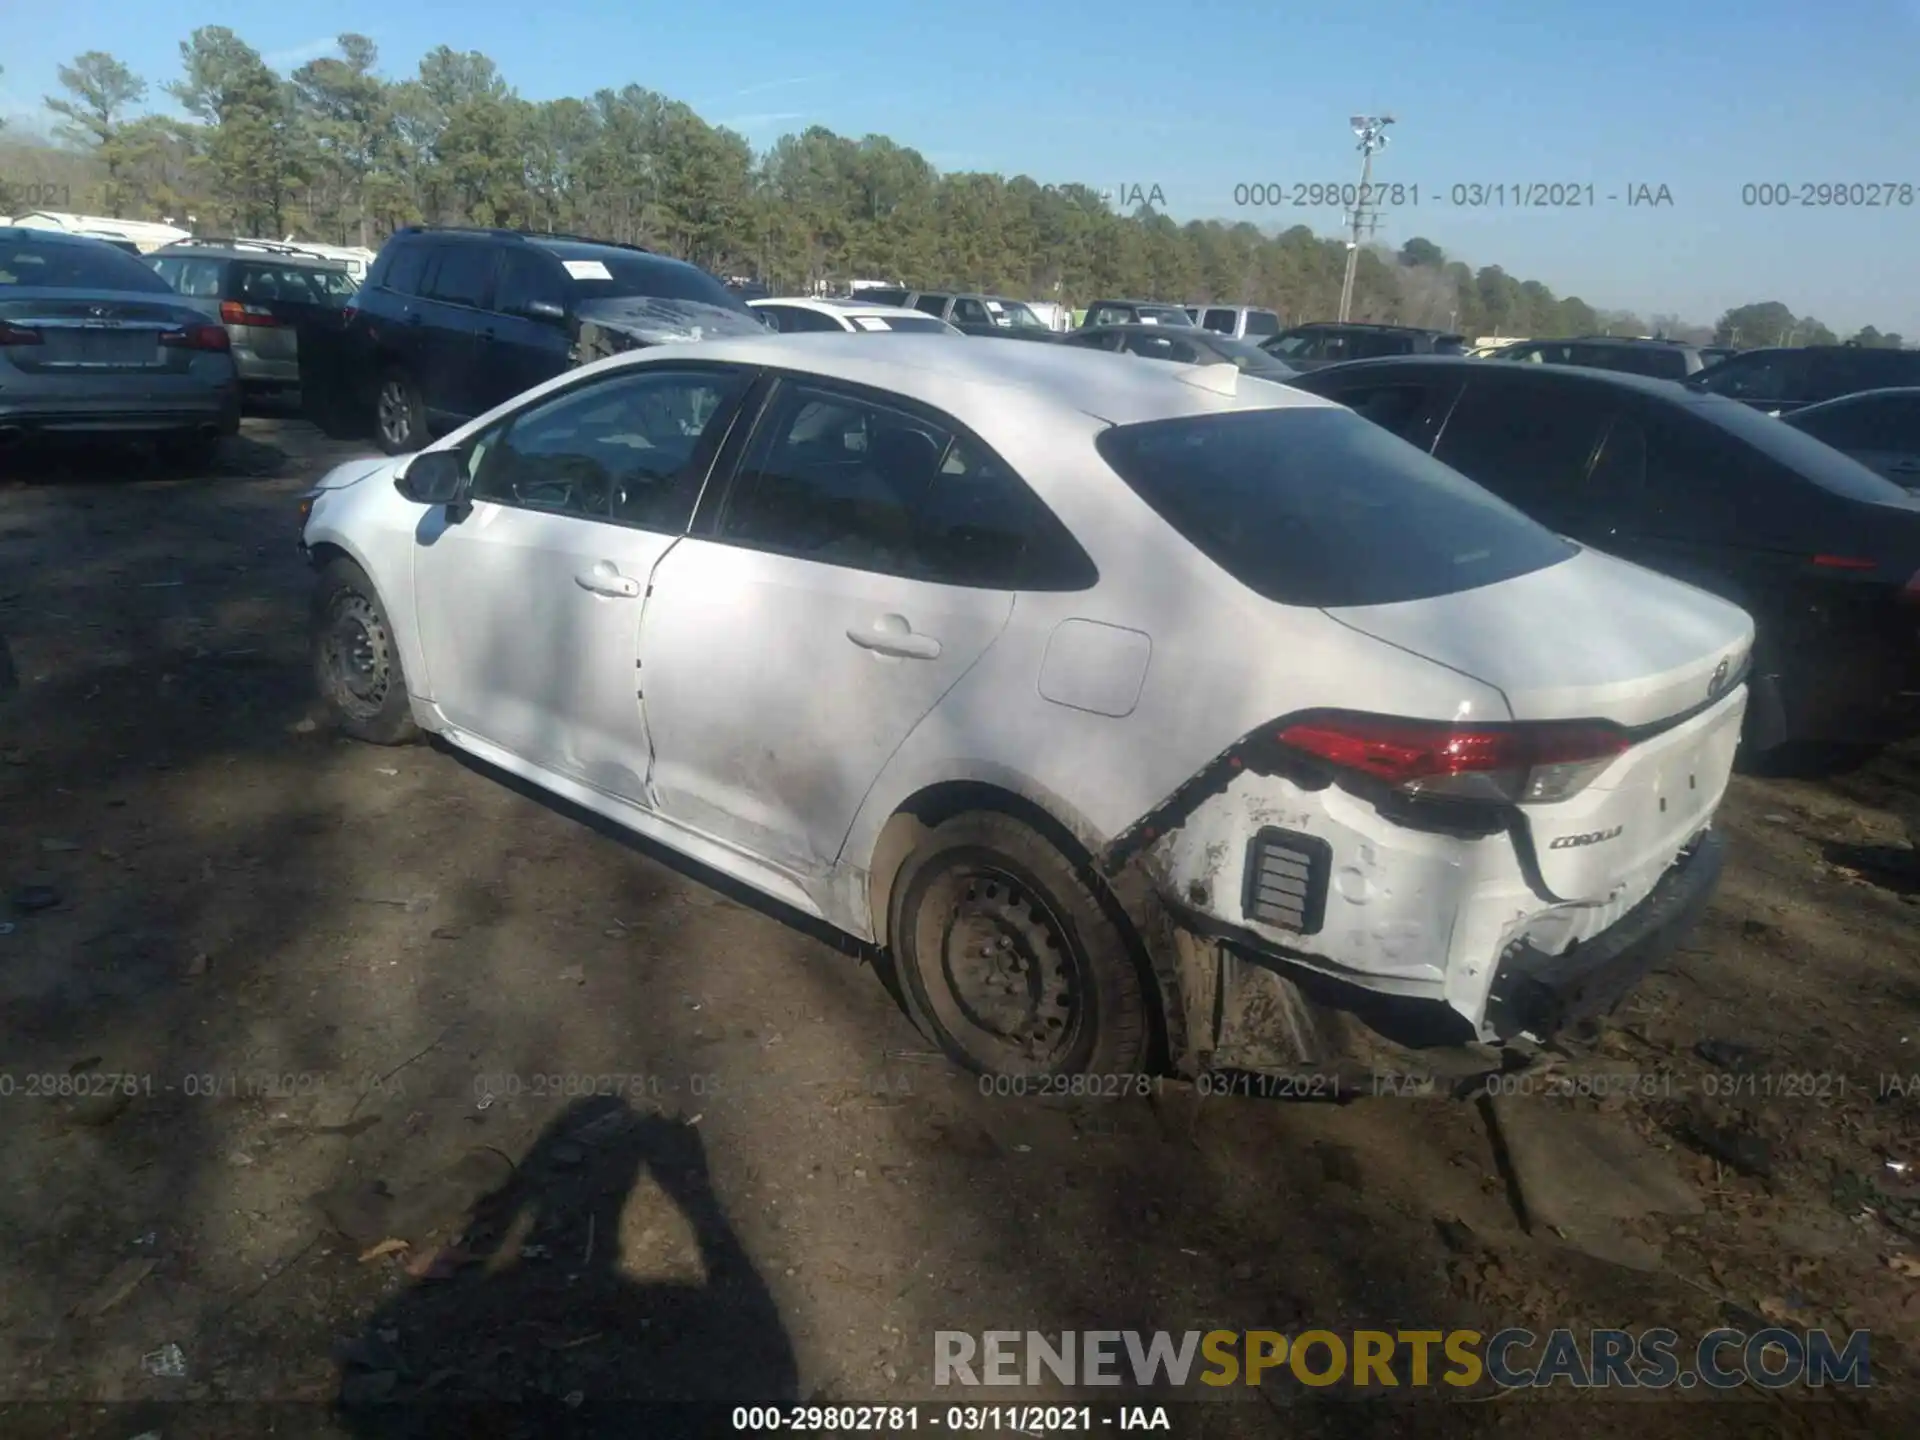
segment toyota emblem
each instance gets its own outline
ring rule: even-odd
[[[1723,659],[1718,663],[1713,672],[1708,689],[1708,696],[1710,700],[1720,695],[1726,687],[1729,674],[1729,660]]]

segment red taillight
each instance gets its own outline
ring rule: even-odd
[[[220,311],[222,323],[229,325],[264,327],[278,327],[281,322],[269,311],[263,308],[229,300],[221,302]]]
[[[1348,713],[1329,713],[1294,721],[1276,732],[1280,743],[1350,773],[1366,776],[1411,794],[1524,803],[1556,802],[1580,790],[1632,744],[1625,732],[1605,722],[1562,722],[1498,725],[1467,725]]]
[[[0,346],[34,345],[43,344],[43,336],[36,330],[18,327],[0,319]]]
[[[202,324],[162,333],[159,338],[163,346],[209,351],[229,351],[231,347],[230,337],[222,325]]]
[[[1824,554],[1812,556],[1812,564],[1824,568],[1858,571],[1868,571],[1878,568],[1878,562],[1870,559]]]

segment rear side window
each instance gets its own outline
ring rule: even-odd
[[[225,262],[208,258],[191,258],[179,256],[162,256],[151,262],[154,269],[181,295],[197,298],[222,298],[223,274]]]
[[[381,287],[398,294],[412,296],[420,294],[428,251],[424,245],[411,244],[402,247],[394,254],[380,282]]]
[[[1234,578],[1269,600],[1288,605],[1338,607],[1399,603],[1472,589],[1543,569],[1575,554],[1575,548],[1445,465],[1344,409],[1292,407],[1181,418],[1109,429],[1095,442],[1102,457],[1160,517]]]
[[[423,292],[425,297],[445,303],[473,308],[483,308],[489,293],[494,253],[486,244],[452,243],[436,247],[433,261],[426,273]]]
[[[944,313],[949,297],[944,295],[935,295],[923,294],[916,297],[913,307],[939,318]]]
[[[309,304],[323,304],[323,296],[314,284],[311,272],[295,267],[285,267],[251,263],[242,263],[235,266],[235,293],[239,300],[264,302],[281,301]]]
[[[1351,337],[1349,354],[1353,358],[1376,358],[1414,354],[1414,342],[1412,336],[1396,335],[1379,335],[1360,332]]]
[[[1811,377],[1806,351],[1777,350],[1739,356],[1701,373],[1696,379],[1699,389],[1741,401],[1794,401],[1802,398],[1810,385]]]
[[[1236,315],[1232,309],[1217,308],[1206,310],[1200,324],[1205,328],[1229,336],[1233,335],[1236,328]]]
[[[1920,451],[1920,395],[1891,395],[1857,398],[1825,408],[1795,412],[1788,423],[1834,448],[1850,451]]]
[[[1273,312],[1256,310],[1248,313],[1243,337],[1250,339],[1260,339],[1280,334],[1281,328],[1279,316]]]
[[[1429,391],[1422,385],[1372,383],[1322,393],[1351,409],[1362,418],[1411,443],[1416,443],[1416,427],[1427,406]]]
[[[113,290],[152,293],[174,293],[171,285],[146,263],[104,243],[77,243],[65,240],[42,241],[13,239],[0,242],[0,292],[11,286],[83,290]]]
[[[1513,377],[1514,384],[1473,379],[1447,419],[1434,453],[1437,458],[1527,512],[1565,504],[1585,479],[1608,414],[1603,404],[1592,396]]]

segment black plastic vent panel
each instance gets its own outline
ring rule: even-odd
[[[1330,844],[1322,838],[1275,827],[1264,827],[1248,844],[1242,910],[1248,919],[1263,925],[1302,934],[1316,934],[1323,925],[1332,855]]]

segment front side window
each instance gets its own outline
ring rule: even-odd
[[[1697,388],[1733,399],[1745,401],[1794,401],[1808,387],[1808,366],[1805,351],[1781,350],[1738,356],[1693,377]]]
[[[718,439],[719,424],[748,384],[744,372],[720,370],[678,371],[647,367],[565,392],[514,417],[502,436],[472,462],[472,499],[592,519],[608,519],[663,533],[685,531]]]
[[[983,325],[991,323],[991,318],[985,307],[980,301],[968,297],[955,300],[952,318],[953,323]]]
[[[495,307],[502,314],[531,319],[536,318],[535,307],[541,304],[556,307],[564,314],[567,298],[563,273],[550,257],[530,250],[508,249],[501,256]]]
[[[723,541],[832,565],[941,584],[1008,589],[1072,589],[1091,582],[1091,565],[1056,518],[995,455],[949,426],[878,400],[805,383],[788,383],[776,393],[729,493],[716,535]]]

